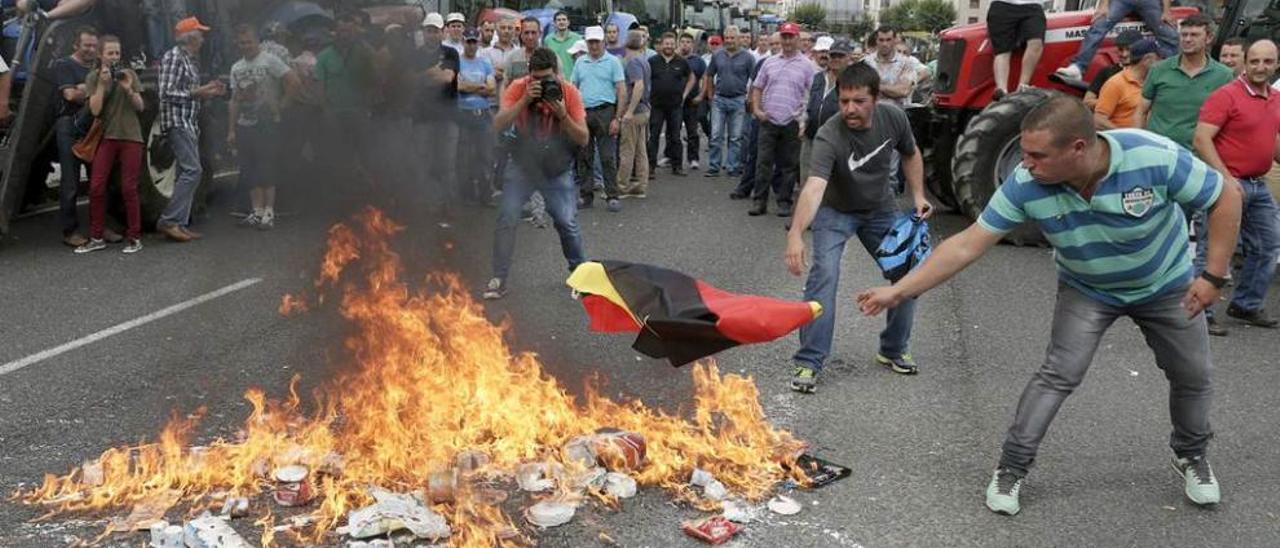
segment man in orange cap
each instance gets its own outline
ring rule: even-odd
[[[202,100],[225,95],[227,86],[219,80],[213,80],[201,85],[197,58],[204,42],[204,33],[211,30],[194,17],[188,17],[178,22],[173,30],[177,45],[163,57],[159,79],[160,118],[161,128],[166,134],[174,153],[178,169],[174,190],[169,202],[157,223],[157,230],[174,241],[185,242],[202,237],[188,228],[192,203],[202,175],[199,147],[199,113]]]

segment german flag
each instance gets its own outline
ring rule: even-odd
[[[808,323],[821,314],[822,309],[818,302],[797,302],[757,296],[732,294],[678,272],[653,266],[616,261],[582,263],[569,277],[567,284],[579,293],[593,331],[614,333],[639,332],[633,348],[650,357],[669,360],[672,365],[678,367],[738,345],[773,341]]]

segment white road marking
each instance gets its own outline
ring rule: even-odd
[[[165,308],[69,342],[14,361],[0,365],[0,376],[9,374],[31,365],[135,328],[183,311],[209,301],[238,291],[262,282],[262,278],[250,278]]]

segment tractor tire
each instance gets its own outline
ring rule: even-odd
[[[972,118],[957,142],[952,162],[953,184],[960,210],[973,219],[977,220],[998,187],[1020,162],[1020,123],[1029,111],[1054,96],[1056,92],[1040,89],[1032,89],[1011,94],[990,104],[980,113]],[[1023,224],[1005,236],[1004,241],[1019,246],[1047,246],[1048,244],[1039,228],[1031,224]]]

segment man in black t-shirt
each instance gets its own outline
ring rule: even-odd
[[[1118,63],[1101,69],[1095,76],[1090,85],[1083,100],[1086,105],[1092,110],[1096,105],[1102,88],[1106,81],[1123,70],[1129,61],[1130,47],[1144,37],[1140,31],[1130,29],[1122,32],[1115,38],[1114,43],[1117,48],[1119,58]]]
[[[60,171],[60,218],[64,243],[75,248],[88,242],[79,231],[76,202],[82,164],[71,151],[78,138],[88,129],[89,118],[81,119],[81,127],[77,129],[77,116],[83,108],[87,99],[85,80],[90,71],[97,63],[99,55],[99,34],[93,27],[81,27],[77,32],[74,50],[69,56],[55,61],[50,69],[56,87],[55,106],[55,131]],[[108,231],[105,238],[110,241],[117,242],[122,238],[113,231]]]
[[[686,59],[676,52],[676,36],[669,32],[660,37],[658,54],[648,59],[651,68],[650,119],[648,151],[648,158],[651,173],[657,170],[659,153],[658,148],[660,135],[665,125],[667,138],[665,152],[674,175],[683,176],[681,152],[680,129],[683,117],[684,100],[693,88],[696,79]]]
[[[805,231],[812,225],[813,263],[804,286],[804,301],[817,301],[823,306],[823,314],[800,330],[801,347],[794,356],[795,367],[791,389],[809,394],[814,391],[817,377],[832,347],[841,259],[847,241],[856,236],[869,253],[873,253],[899,216],[894,190],[889,187],[889,175],[893,166],[892,151],[897,151],[901,159],[901,170],[914,201],[914,215],[925,219],[933,210],[923,191],[923,161],[904,111],[889,102],[877,102],[880,80],[877,71],[868,64],[856,63],[841,72],[837,84],[841,116],[831,118],[816,132],[809,175],[800,196],[788,236],[785,258],[790,273],[799,277],[806,262]],[[908,350],[916,301],[910,300],[889,311],[886,329],[881,332],[876,362],[899,374],[912,375],[918,369]]]

